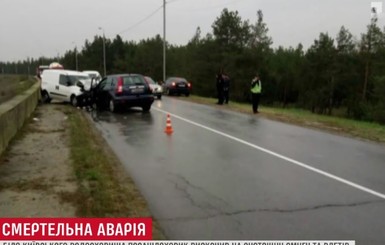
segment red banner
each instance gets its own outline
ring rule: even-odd
[[[152,240],[152,218],[0,218],[0,240],[4,241],[7,240]]]

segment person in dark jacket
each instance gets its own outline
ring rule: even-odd
[[[230,81],[230,77],[226,74],[224,74],[223,77],[223,91],[224,103],[227,104],[228,104],[229,100]]]
[[[224,100],[223,86],[224,86],[223,74],[223,70],[221,69],[216,76],[216,84],[217,90],[218,100],[217,104],[222,105]]]

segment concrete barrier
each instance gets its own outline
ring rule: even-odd
[[[20,94],[5,102],[0,104],[0,155],[5,150],[9,143],[14,137],[18,131],[23,125],[26,119],[28,119],[37,106],[40,95],[40,83],[38,82],[31,87],[31,88]]]

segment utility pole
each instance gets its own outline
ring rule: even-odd
[[[75,56],[75,68],[77,72],[78,70],[78,56],[77,47],[75,42],[72,42],[72,44],[75,44],[75,50],[74,48]]]
[[[166,0],[163,0],[163,82],[165,82],[166,78]]]
[[[75,47],[75,61],[76,71],[78,71],[78,58],[77,47]]]
[[[106,54],[105,39],[105,32],[103,28],[102,27],[98,27],[100,28],[98,29],[103,31],[103,55],[104,71],[104,78],[106,75]]]
[[[30,75],[30,59],[31,58],[27,57],[27,66],[28,74],[28,78]]]

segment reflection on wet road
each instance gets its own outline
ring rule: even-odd
[[[150,113],[132,110],[117,114],[106,112],[99,113],[94,117],[96,125],[123,163],[148,201],[152,212],[159,221],[168,237],[174,239],[341,239],[361,241],[365,244],[384,244],[385,210],[384,198],[380,197],[385,191],[385,154],[382,146],[341,137],[263,119],[255,116],[226,111],[220,108],[194,104],[166,97],[161,101],[155,101]],[[327,173],[374,191],[379,195],[368,192],[313,171],[311,168]],[[166,125],[166,113],[171,113],[174,134],[168,136],[163,132]],[[310,169],[293,163],[294,160],[308,165]],[[282,157],[275,156],[267,151],[277,154]]]

